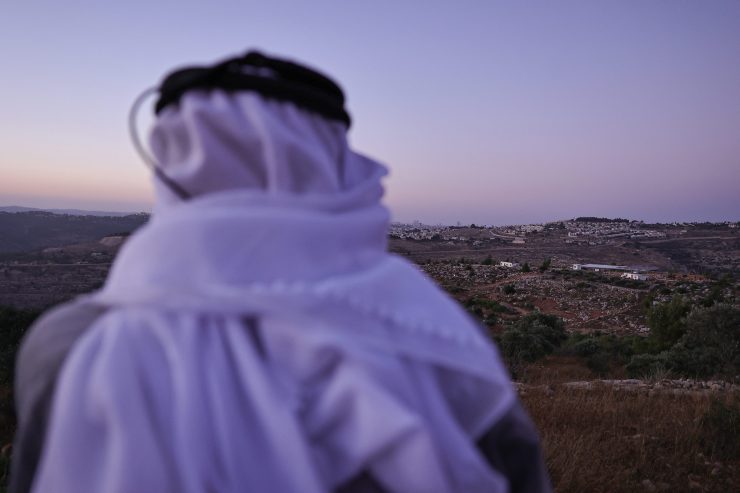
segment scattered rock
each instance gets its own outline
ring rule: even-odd
[[[648,479],[644,479],[641,483],[645,491],[651,491],[649,492],[655,491],[658,489],[656,487],[653,483],[653,482]]]

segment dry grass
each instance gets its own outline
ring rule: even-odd
[[[706,395],[685,395],[634,393],[614,390],[604,386],[589,390],[569,389],[556,384],[524,391],[522,400],[539,428],[553,484],[558,492],[702,491],[740,491],[740,462],[735,446],[730,452],[717,446],[721,443],[740,443],[736,425],[729,428],[716,420],[710,423],[707,419],[711,398]],[[723,396],[714,406],[725,410],[738,405],[736,397]]]
[[[535,385],[547,385],[574,381],[591,380],[600,378],[585,366],[583,358],[576,357],[560,356],[550,355],[535,363],[525,364],[524,368],[520,370],[517,380],[523,383]]]

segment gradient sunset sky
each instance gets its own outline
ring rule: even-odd
[[[499,1],[382,1],[158,2],[28,1],[3,4],[0,20],[1,89],[0,104],[0,205],[117,210],[148,210],[151,198],[149,173],[131,147],[125,120],[130,104],[140,91],[157,83],[165,72],[181,64],[209,62],[253,48],[310,63],[335,77],[345,88],[354,122],[349,138],[355,148],[390,165],[386,200],[396,220],[453,223],[505,224],[537,222],[589,215],[651,220],[740,220],[740,0]]]

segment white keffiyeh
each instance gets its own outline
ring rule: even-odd
[[[156,214],[123,246],[104,288],[89,301],[110,307],[77,344],[65,363],[57,387],[46,445],[34,492],[329,492],[363,470],[392,492],[506,492],[507,480],[488,466],[474,441],[503,415],[514,402],[514,393],[494,348],[461,308],[412,265],[386,252],[388,213],[381,204],[383,166],[348,149],[344,127],[282,102],[268,101],[252,93],[227,94],[215,91],[187,93],[178,107],[165,108],[152,132],[152,149],[164,172],[196,197],[183,204],[158,184]]]

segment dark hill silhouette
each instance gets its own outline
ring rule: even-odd
[[[118,217],[136,214],[133,212],[124,212],[102,211],[75,209],[48,209],[19,206],[0,206],[0,212],[9,212],[13,213],[22,212],[48,212],[56,214],[61,214],[83,216],[109,216]]]
[[[107,216],[85,216],[58,214],[41,211],[32,211],[28,212],[0,212],[0,253],[17,253],[34,251],[49,247],[55,247],[100,240],[103,236],[130,233],[148,221],[149,215],[142,213],[128,215],[119,217]]]

